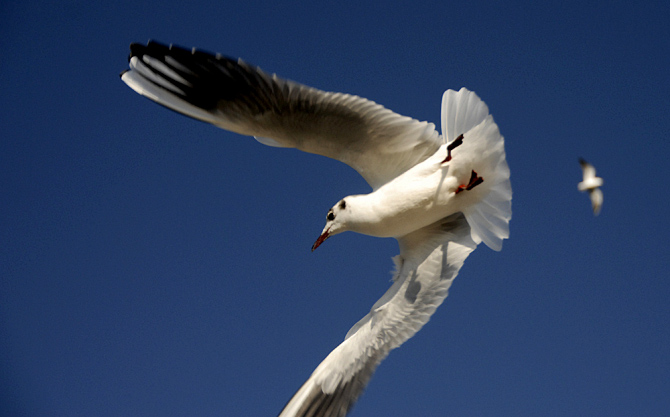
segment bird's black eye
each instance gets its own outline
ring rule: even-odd
[[[339,205],[340,210],[341,209],[345,209],[346,208],[346,204],[345,200],[342,200]]]
[[[333,212],[331,211],[330,211],[327,216],[327,220],[330,221],[334,220],[335,216]]]

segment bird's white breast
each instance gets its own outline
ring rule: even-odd
[[[462,209],[470,204],[476,204],[484,194],[486,181],[472,190],[455,193],[459,185],[467,185],[473,169],[478,170],[474,167],[472,158],[465,152],[454,156],[450,162],[442,163],[447,154],[445,145],[429,158],[368,195],[360,196],[357,202],[365,213],[351,229],[357,232],[379,237],[399,237],[433,223]],[[483,171],[476,171],[481,175]]]
[[[580,191],[584,191],[602,186],[603,182],[602,178],[596,177],[592,177],[584,179],[581,183],[578,184],[578,188]]]

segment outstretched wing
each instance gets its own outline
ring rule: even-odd
[[[596,176],[596,172],[595,168],[591,164],[584,160],[585,159],[580,158],[579,161],[581,167],[583,172],[583,181],[587,181],[595,177]]]
[[[359,172],[374,189],[382,185],[433,154],[440,146],[440,137],[432,123],[422,122],[395,113],[369,100],[349,94],[326,92],[271,75],[242,61],[193,49],[189,50],[150,41],[147,45],[130,44],[129,69],[121,74],[122,80],[135,91],[166,107],[186,115],[237,133],[253,136],[262,143],[272,146],[295,148],[306,152],[323,155],[344,162]]]
[[[603,201],[603,194],[600,188],[595,188],[589,190],[590,199],[592,204],[592,208],[594,213],[594,215],[598,215],[601,209]]]
[[[348,332],[344,342],[329,354],[287,404],[278,417],[344,417],[363,391],[377,366],[391,351],[413,336],[429,319],[436,309],[448,295],[448,290],[466,258],[477,246],[470,236],[470,228],[463,213],[456,213],[434,224],[407,235],[399,239],[401,253],[395,259],[397,269],[392,286],[374,305],[369,313]]]

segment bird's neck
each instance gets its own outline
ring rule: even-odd
[[[383,218],[379,213],[378,202],[370,197],[374,194],[369,194],[348,196],[346,199],[350,209],[346,224],[346,229],[358,233],[379,237],[387,237],[381,229]]]

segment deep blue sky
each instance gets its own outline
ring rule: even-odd
[[[271,72],[323,89],[362,95],[400,113],[439,124],[441,92],[465,86],[477,92],[488,105],[504,136],[514,192],[511,237],[498,254],[481,245],[467,260],[448,297],[424,329],[384,361],[350,416],[663,416],[670,411],[670,278],[668,274],[670,136],[669,97],[670,6],[649,2],[391,2],[270,2],[266,1],[154,2],[12,1],[0,5],[0,127],[0,415],[17,416],[273,416],[389,285],[396,241],[343,233],[310,254],[309,248],[324,226],[326,211],[343,196],[369,191],[367,185],[350,167],[321,157],[265,147],[252,140],[177,115],[137,95],[120,81],[131,42],[151,39],[238,56]],[[580,156],[592,162],[605,180],[603,213],[594,219],[587,196],[577,191]]]

